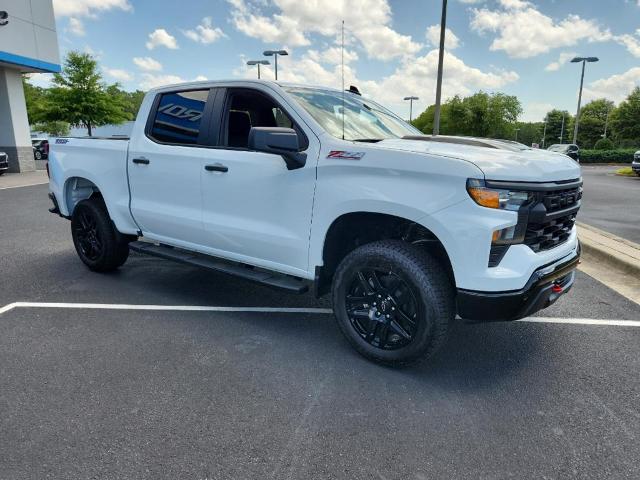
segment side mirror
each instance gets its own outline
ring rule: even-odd
[[[306,164],[306,154],[300,151],[300,144],[298,136],[295,130],[287,128],[275,127],[251,127],[248,139],[248,149],[262,152],[276,154],[282,156],[289,170],[300,168]]]

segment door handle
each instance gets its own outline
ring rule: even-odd
[[[145,158],[135,158],[131,161],[136,164],[141,164],[148,165],[150,162],[150,160]]]
[[[215,164],[211,165],[207,165],[203,168],[207,171],[228,172],[228,167],[224,165],[220,164]]]

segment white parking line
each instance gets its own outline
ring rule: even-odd
[[[156,305],[122,304],[78,303],[21,302],[14,302],[0,308],[0,315],[17,308],[42,308],[75,309],[122,310],[165,311],[189,311],[212,312],[277,313],[331,314],[333,310],[322,308],[308,308],[250,307],[210,306],[180,305]],[[569,324],[584,325],[640,327],[640,320],[599,319],[581,318],[537,317],[530,317],[518,320],[518,322],[535,323]]]
[[[48,184],[49,182],[47,181],[45,182],[35,183],[23,185],[17,185],[5,187],[0,187],[0,190],[11,189],[27,187],[33,186],[40,185]]]

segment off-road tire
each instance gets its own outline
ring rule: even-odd
[[[455,293],[453,284],[441,263],[425,251],[416,246],[397,240],[383,240],[364,245],[349,253],[340,263],[333,277],[332,290],[333,309],[340,329],[352,346],[365,357],[379,363],[392,366],[403,366],[424,360],[430,357],[445,343],[450,325],[455,317]],[[364,338],[350,318],[347,309],[347,297],[355,279],[359,278],[357,272],[372,269],[388,272],[389,278],[398,278],[406,284],[405,289],[413,294],[415,328],[415,333],[407,345],[391,350],[387,350],[373,345]]]
[[[128,237],[118,232],[110,218],[102,198],[91,198],[79,202],[74,209],[71,221],[71,229],[74,245],[79,257],[88,268],[97,272],[109,272],[115,270],[126,262],[129,254]],[[92,226],[91,240],[95,241],[93,250],[83,231],[87,229],[83,227],[83,223],[89,222]]]

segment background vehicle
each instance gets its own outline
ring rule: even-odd
[[[8,159],[8,155],[4,152],[0,152],[0,175],[2,175],[8,170],[9,166]]]
[[[579,147],[574,144],[554,144],[547,148],[550,151],[561,153],[567,155],[579,163]]]
[[[34,158],[37,160],[45,160],[48,158],[49,152],[50,147],[48,139],[32,139],[32,145],[34,152]]]
[[[509,320],[527,316],[553,303],[572,286],[580,251],[574,224],[582,192],[579,165],[565,157],[508,142],[471,138],[425,136],[379,104],[358,95],[327,89],[249,80],[193,83],[151,90],[144,99],[131,138],[88,139],[56,138],[49,161],[51,210],[71,220],[72,237],[80,259],[93,271],[111,271],[125,263],[129,249],[228,273],[295,292],[304,292],[311,284],[318,296],[330,293],[339,327],[353,347],[368,358],[387,364],[405,364],[433,354],[443,343],[456,313],[467,320]]]
[[[635,173],[640,176],[640,150],[634,153],[634,159],[632,162],[632,168]]]

